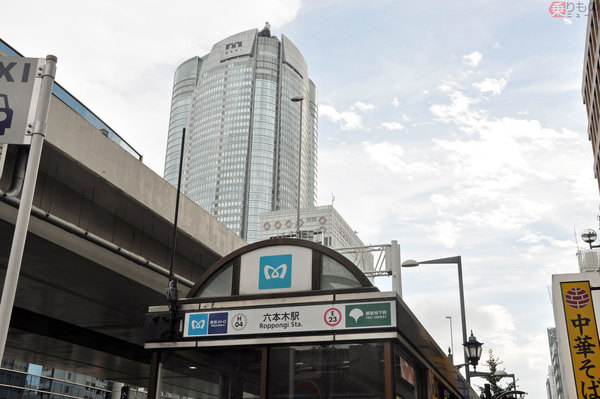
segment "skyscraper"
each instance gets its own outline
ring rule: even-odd
[[[193,57],[179,66],[175,73],[164,176],[173,186],[177,184],[183,128],[187,126],[182,171],[182,192],[246,240],[252,242],[258,240],[259,214],[266,211],[297,208],[298,197],[302,208],[314,206],[316,201],[317,141],[318,132],[317,91],[313,82],[309,79],[306,61],[294,44],[284,35],[279,39],[271,34],[268,22],[263,30],[252,29],[231,36],[215,44],[210,53],[202,57]]]

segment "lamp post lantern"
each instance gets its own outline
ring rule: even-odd
[[[471,334],[468,340],[463,344],[465,351],[465,356],[469,363],[473,365],[475,369],[478,364],[478,362],[481,357],[482,351],[482,347],[483,343],[477,341],[476,337],[474,336],[471,330]]]
[[[447,319],[449,319],[450,329],[450,338],[451,344],[450,342],[449,356],[452,361],[453,361],[454,350],[453,339],[452,319],[452,317],[450,316],[446,316]]]
[[[300,212],[301,190],[301,157],[302,153],[301,149],[302,143],[302,130],[303,108],[303,102],[304,98],[301,96],[295,96],[291,98],[291,102],[300,102],[300,114],[299,116],[300,120],[299,124],[298,145],[298,164],[297,199],[297,208],[296,231],[296,238],[300,239]]]

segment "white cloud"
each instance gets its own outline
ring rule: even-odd
[[[428,237],[432,242],[436,242],[447,248],[451,248],[455,246],[456,242],[459,237],[460,227],[452,221],[446,220],[442,220],[440,221],[436,221],[432,228],[432,233]]]
[[[397,97],[394,97],[391,104],[395,107],[399,107],[400,105],[400,103]]]
[[[465,55],[462,56],[463,60],[464,63],[470,66],[476,67],[482,59],[482,54],[478,51],[473,51],[472,53]]]
[[[403,114],[402,119],[402,121],[406,122],[410,121],[410,118],[405,114]]]
[[[494,95],[499,95],[506,86],[507,80],[503,78],[499,79],[487,78],[482,81],[473,83],[473,86],[483,93],[487,93],[489,92]]]
[[[391,122],[384,122],[380,123],[380,126],[385,129],[388,130],[400,130],[404,129],[404,126],[398,122],[393,121]]]
[[[319,116],[329,118],[333,122],[339,125],[342,130],[366,130],[362,123],[362,119],[360,115],[350,111],[337,111],[334,106],[325,104],[321,104],[319,107]]]
[[[366,111],[370,111],[375,109],[375,105],[373,104],[369,104],[359,101],[353,104],[351,108],[352,110],[356,110],[365,112]]]

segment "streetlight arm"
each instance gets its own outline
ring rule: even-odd
[[[461,256],[453,256],[455,257],[450,257],[431,260],[417,262],[420,264],[445,264],[454,263],[458,264],[461,263]]]

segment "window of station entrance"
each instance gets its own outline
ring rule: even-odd
[[[232,291],[233,269],[233,264],[231,261],[230,263],[222,267],[210,277],[206,283],[201,287],[196,297],[204,298],[211,297],[215,297],[230,296]]]
[[[422,374],[419,369],[410,356],[403,352],[397,344],[394,349],[394,363],[395,392],[396,398],[418,398],[422,397],[419,393],[422,389]]]
[[[265,397],[271,399],[385,399],[384,348],[383,342],[320,345],[274,346],[267,349],[258,348],[214,349],[184,349],[162,352],[162,366],[160,386],[161,396],[173,399],[252,399],[261,397],[261,382],[266,372],[266,387]]]
[[[260,398],[261,365],[262,353],[261,349],[250,349],[239,348],[223,350],[184,350],[163,352],[162,361],[163,365],[160,385],[161,397],[176,399],[249,399]]]
[[[363,344],[309,345],[274,348],[269,349],[267,397],[284,399],[351,398],[372,399],[385,397],[383,343],[367,343]]]
[[[320,288],[322,290],[326,290],[361,287],[361,283],[357,279],[347,268],[335,260],[326,255],[322,255],[321,267]]]
[[[315,270],[312,265],[303,265],[307,269],[306,273],[318,273],[318,287],[313,289],[325,291],[351,289],[355,289],[363,287],[363,283],[348,268],[337,260],[324,254],[319,254],[318,258],[317,269]],[[233,281],[239,276],[239,260],[232,260],[214,271],[193,295],[197,298],[208,298],[227,297],[238,294],[234,286],[239,285]],[[238,268],[238,272],[236,274],[236,267]]]

